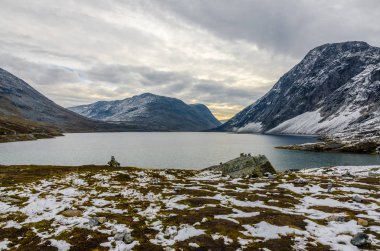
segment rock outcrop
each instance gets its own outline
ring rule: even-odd
[[[266,174],[275,174],[277,173],[275,169],[266,157],[265,155],[252,156],[249,154],[241,154],[240,157],[236,158],[225,163],[221,163],[221,164],[217,166],[213,166],[204,170],[221,171],[223,176],[229,176],[232,178],[240,178],[249,176],[250,177],[262,177]]]
[[[279,149],[296,150],[306,151],[329,152],[351,152],[356,153],[375,154],[379,154],[380,144],[380,132],[377,131],[373,133],[367,132],[363,133],[351,133],[353,134],[345,133],[332,136],[326,136],[321,138],[322,141],[314,143],[310,143],[294,145],[279,146],[275,148]]]

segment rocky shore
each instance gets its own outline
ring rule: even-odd
[[[223,175],[221,171],[171,170],[151,170],[123,167],[91,166],[68,167],[50,166],[0,166],[0,250],[186,250],[360,250],[380,250],[380,167],[339,167],[272,174],[254,178],[233,178]]]
[[[310,143],[294,145],[278,146],[277,149],[298,150],[305,151],[328,152],[349,152],[353,153],[376,154],[380,154],[380,131],[376,130],[377,131],[353,132],[347,132],[333,135],[329,136],[325,136],[321,137],[321,141],[314,143]]]

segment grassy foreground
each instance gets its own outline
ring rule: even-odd
[[[57,166],[0,166],[0,250],[269,250],[359,250],[349,242],[357,232],[363,232],[369,235],[372,243],[362,248],[370,250],[380,250],[380,177],[349,177],[296,173],[280,174],[271,179],[266,178],[244,179],[228,179],[215,172],[205,172],[186,170],[145,170],[134,168],[113,168],[102,166],[63,167]],[[121,232],[131,234],[132,240],[127,243],[114,237]],[[327,192],[328,183],[333,183],[332,192]],[[352,199],[356,194],[363,200],[359,202]],[[94,224],[94,218],[102,221]],[[341,215],[340,221],[333,218]],[[73,215],[67,214],[69,209]]]

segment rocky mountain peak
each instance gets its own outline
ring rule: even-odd
[[[281,77],[271,90],[259,100],[242,111],[229,121],[218,128],[220,130],[248,132],[291,133],[321,134],[341,132],[353,127],[358,127],[364,123],[373,124],[380,110],[378,103],[379,99],[377,94],[380,90],[380,48],[371,46],[364,42],[355,41],[339,43],[327,44],[317,47],[309,52],[302,61]]]

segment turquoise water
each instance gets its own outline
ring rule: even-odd
[[[67,134],[63,137],[33,141],[8,143],[0,144],[0,164],[6,165],[13,164],[43,164],[66,165],[106,164],[112,154],[124,166],[131,166],[155,168],[200,169],[226,161],[236,157],[242,152],[254,154],[265,154],[277,169],[284,170],[291,168],[306,168],[337,165],[367,165],[380,164],[380,156],[342,153],[324,153],[293,151],[274,149],[275,146],[310,142],[316,142],[315,137],[260,135],[250,134],[211,133],[202,132],[198,133],[190,132],[154,132],[150,133],[144,132],[127,132],[123,133],[91,133]]]

